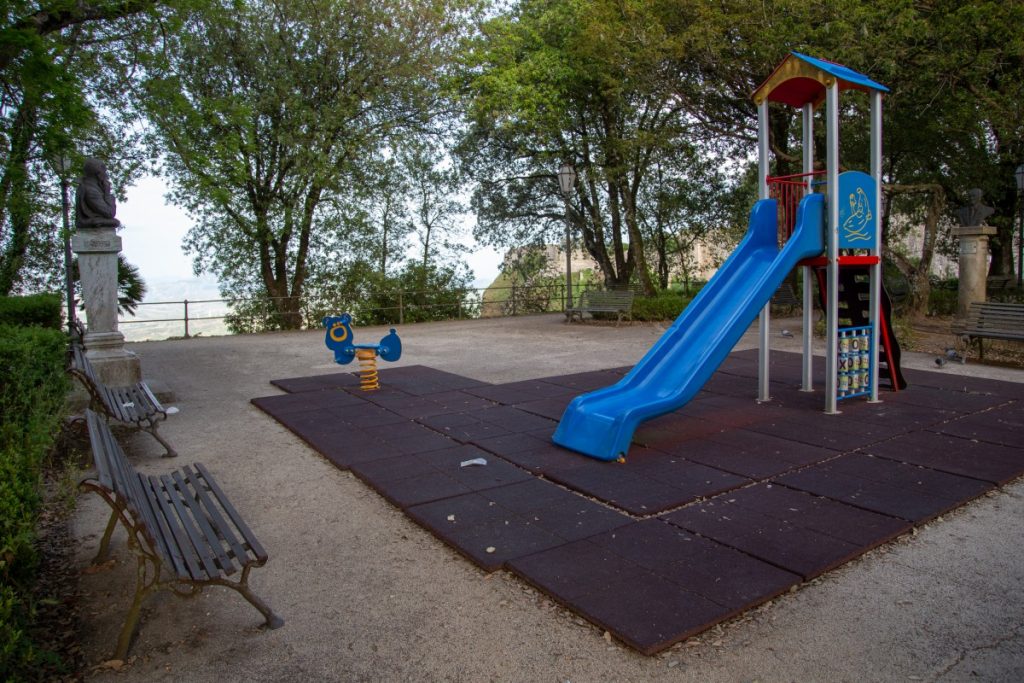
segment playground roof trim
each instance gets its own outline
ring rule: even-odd
[[[842,65],[816,58],[793,51],[786,57],[772,73],[753,93],[753,100],[759,103],[764,100],[780,102],[795,107],[801,107],[808,103],[818,106],[824,99],[826,87],[834,80],[838,82],[840,90],[852,89],[870,91],[889,92],[888,88],[862,74]]]

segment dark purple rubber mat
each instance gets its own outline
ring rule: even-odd
[[[807,579],[813,578],[863,553],[866,548],[801,524],[799,518],[787,517],[785,508],[779,508],[774,515],[747,506],[727,494],[665,515],[664,519],[681,528],[741,551]]]
[[[505,562],[633,523],[629,517],[564,490],[553,484],[530,477],[527,481],[488,489],[414,506],[407,509],[409,516],[485,570],[492,571],[501,567]]]
[[[349,371],[315,376],[271,380],[271,384],[286,392],[293,393],[354,388],[359,386],[359,380],[358,376]]]
[[[545,476],[568,487],[599,499],[637,516],[651,515],[749,483],[747,479],[729,473],[658,452],[634,447],[626,463],[599,464],[598,466],[573,464],[558,468],[544,470]]]
[[[472,446],[460,446],[455,448],[436,450],[410,455],[356,463],[351,466],[352,471],[395,505],[404,508],[419,504],[532,479],[531,475],[503,460]],[[479,460],[483,460],[483,464],[474,464]]]
[[[566,408],[574,396],[569,395],[556,398],[532,400],[517,404],[516,407],[527,412],[556,421],[560,420]]]
[[[642,569],[614,583],[604,590],[582,595],[570,601],[568,606],[599,626],[612,632],[622,641],[644,654],[653,654],[732,616],[732,611],[653,573]]]
[[[1024,450],[978,440],[972,440],[967,433],[965,438],[950,435],[945,431],[940,434],[925,431],[914,433],[888,441],[872,445],[865,452],[887,459],[999,484],[1005,483],[1024,474]]]
[[[973,440],[1019,448],[1024,444],[1024,404],[1014,403],[986,411],[970,415],[932,427],[932,430]]]
[[[612,551],[624,558],[720,605],[738,612],[772,598],[801,581],[800,577],[721,544],[692,534],[659,519],[650,519],[590,538],[592,543]]]
[[[420,365],[401,366],[392,368],[383,367],[383,363],[378,365],[379,378],[382,389],[404,392],[415,396],[419,396],[449,391],[487,386],[487,383],[474,380],[455,374]],[[271,380],[271,384],[290,393],[339,389],[359,391],[360,383],[357,364],[353,363],[348,371],[316,376]]]
[[[564,387],[543,380],[528,380],[500,385],[486,386],[469,389],[467,391],[472,394],[505,405],[515,405],[537,400],[565,397],[570,399],[581,392],[568,387]]]
[[[952,411],[963,414],[971,413],[995,407],[1007,402],[1007,398],[995,394],[956,390],[940,389],[925,386],[913,387],[914,391],[903,391],[886,398],[896,403],[903,403],[935,409]]]
[[[861,454],[848,454],[831,461],[780,477],[776,480],[791,487],[917,523],[922,523],[970,500],[992,488],[992,484],[931,469]]]
[[[757,353],[732,353],[704,389],[686,407],[642,424],[624,463],[600,461],[559,447],[550,440],[567,405],[578,394],[616,383],[629,367],[494,385],[415,365],[380,369],[381,390],[361,392],[356,374],[341,373],[273,381],[288,393],[251,400],[341,469],[347,468],[412,518],[487,572],[505,567],[640,652],[653,653],[781,593],[999,485],[1024,473],[1024,386],[930,373],[910,373],[912,387],[899,393],[882,392],[881,402],[843,401],[838,415],[822,415],[823,392],[800,392],[800,356],[771,353],[771,401],[756,403]]]

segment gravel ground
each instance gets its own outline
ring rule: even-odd
[[[144,376],[173,390],[180,411],[162,429],[183,455],[175,461],[158,458],[161,448],[144,433],[125,439],[137,468],[161,473],[198,459],[213,472],[269,551],[270,563],[252,573],[251,585],[287,622],[281,630],[262,631],[258,613],[232,591],[214,588],[186,601],[164,592],[149,599],[130,660],[116,670],[106,664],[133,590],[135,566],[121,534],[115,535],[115,563],[81,575],[84,656],[91,679],[125,681],[483,681],[892,681],[1024,680],[1024,484],[1020,479],[791,593],[652,658],[636,654],[503,571],[484,575],[349,474],[338,470],[284,428],[248,403],[250,398],[278,393],[269,379],[337,372],[318,331],[139,343],[129,347],[141,357]],[[664,330],[664,325],[565,325],[559,315],[511,319],[421,324],[400,328],[405,350],[400,364],[423,364],[492,383],[633,364]],[[71,526],[77,568],[87,569],[109,513],[98,496],[81,496]],[[944,367],[941,371],[1024,382],[1024,372],[969,364]],[[775,320],[771,338],[791,348],[799,345],[799,320]],[[935,370],[934,356],[908,353],[904,365]],[[382,328],[357,328],[357,341],[374,341],[387,332]],[[737,348],[751,348],[756,341],[750,332]]]

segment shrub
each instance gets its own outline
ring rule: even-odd
[[[41,501],[41,473],[43,461],[50,451],[61,424],[65,396],[68,387],[63,365],[66,337],[58,330],[0,325],[0,681],[28,677],[43,655],[32,644],[30,635],[33,613],[31,591],[37,562],[35,535]]]
[[[927,309],[929,314],[943,316],[956,314],[958,303],[958,291],[954,289],[943,288],[931,288]]]
[[[29,326],[39,326],[59,330],[62,326],[62,300],[58,294],[38,294],[36,295],[22,296],[0,297],[0,325]]]
[[[634,320],[643,321],[654,321],[673,320],[679,316],[692,299],[692,296],[670,291],[658,293],[655,297],[635,297],[631,314]]]

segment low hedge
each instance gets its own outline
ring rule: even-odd
[[[31,633],[34,611],[31,592],[37,566],[36,531],[41,502],[41,478],[43,463],[53,446],[55,437],[60,430],[68,384],[63,363],[67,340],[61,331],[39,327],[19,327],[0,324],[0,680],[29,679],[44,656],[32,643]]]
[[[0,325],[27,326],[39,326],[57,330],[62,328],[62,301],[60,296],[55,294],[39,294],[35,295],[0,297]]]
[[[692,300],[692,296],[675,292],[661,292],[653,297],[636,296],[633,303],[632,314],[633,320],[642,321],[654,321],[675,320]]]

